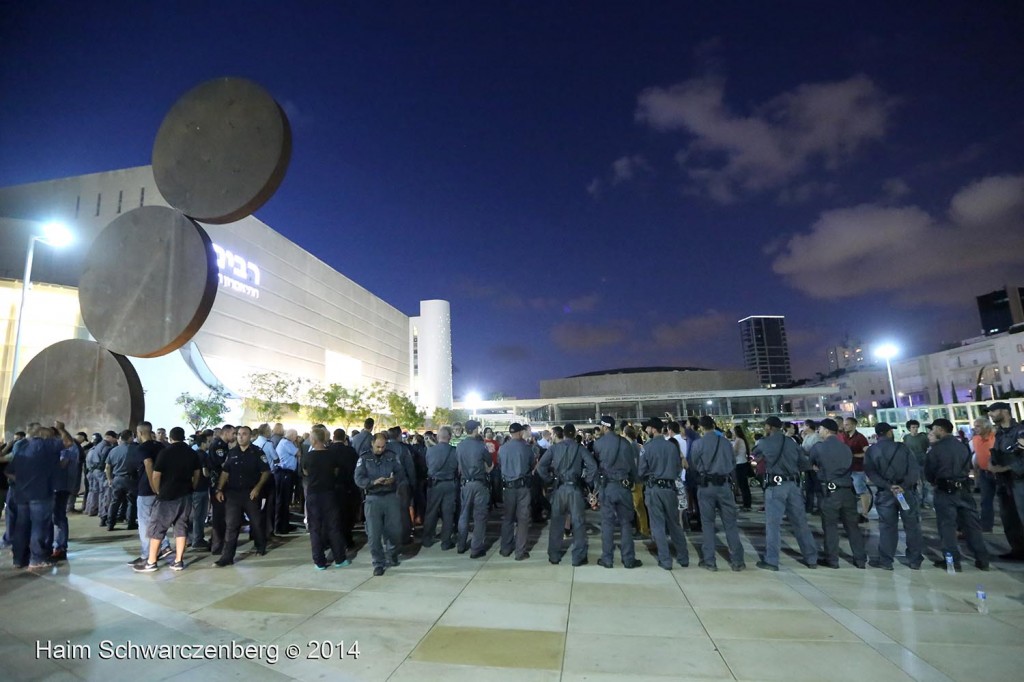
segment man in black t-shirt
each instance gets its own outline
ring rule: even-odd
[[[165,445],[155,439],[151,423],[143,420],[136,426],[137,448],[130,450],[131,464],[135,468],[137,484],[137,497],[136,502],[138,518],[140,549],[139,558],[130,564],[135,568],[145,567],[149,552],[148,522],[156,501],[156,494],[153,489],[152,482],[153,466],[157,455]],[[171,554],[169,543],[165,540],[160,548],[159,557],[163,558]]]
[[[336,492],[341,531],[347,547],[354,547],[353,527],[358,520],[362,501],[362,490],[355,484],[354,477],[355,469],[359,456],[353,446],[349,444],[347,435],[343,429],[335,429],[333,433],[334,437],[329,448],[337,453],[339,460],[339,469]]]
[[[147,534],[150,543],[147,564],[134,569],[140,572],[156,572],[160,545],[169,529],[173,529],[175,540],[175,559],[171,566],[172,570],[181,571],[184,567],[183,558],[188,530],[191,507],[191,495],[199,480],[201,466],[198,456],[184,441],[185,434],[181,426],[170,429],[170,444],[159,451],[152,466],[152,485],[156,492],[156,499],[148,519]]]
[[[312,449],[302,458],[302,468],[307,479],[306,494],[306,509],[313,561],[318,571],[328,568],[324,550],[324,540],[330,545],[334,567],[339,568],[349,565],[340,525],[336,493],[341,465],[341,459],[337,448],[328,448],[328,433],[325,427],[318,425],[311,430]]]

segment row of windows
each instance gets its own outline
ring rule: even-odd
[[[118,191],[116,214],[121,214],[123,209],[124,190]],[[102,193],[97,194],[95,213],[95,217],[99,217],[102,209]],[[81,203],[81,195],[76,196],[75,218],[77,219],[80,215]],[[144,206],[145,198],[145,187],[140,188],[139,199],[139,207]]]

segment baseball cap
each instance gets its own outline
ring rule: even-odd
[[[645,428],[650,427],[660,431],[664,428],[664,424],[660,418],[656,417],[653,417],[641,424]]]
[[[600,419],[600,424],[609,428],[615,428],[615,419],[610,416],[602,416]]]
[[[481,426],[480,422],[476,420],[470,419],[465,422],[465,429],[467,432],[471,432]]]
[[[524,430],[523,425],[517,422],[512,422],[509,426],[508,430],[510,434],[518,433]]]
[[[929,424],[926,425],[926,428],[930,429],[935,426],[939,426],[943,428],[947,433],[954,433],[954,427],[951,421],[947,419],[943,418],[939,418],[934,420]]]
[[[987,407],[987,411],[1000,410],[1010,410],[1011,407],[1007,402],[999,401],[991,404]]]
[[[765,419],[764,424],[776,428],[781,428],[783,425],[782,421],[776,416],[770,416]]]
[[[835,433],[839,432],[839,427],[837,422],[830,418],[826,418],[819,421],[819,426],[825,428],[829,431]]]
[[[889,432],[893,431],[893,426],[886,422],[881,422],[876,424],[874,428],[876,435],[883,435]]]

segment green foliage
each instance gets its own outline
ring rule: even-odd
[[[423,427],[426,420],[425,412],[418,410],[412,400],[406,394],[392,391],[387,394],[386,398],[389,411],[396,423],[410,430],[415,430]]]
[[[259,372],[248,375],[250,394],[244,399],[245,406],[255,412],[258,419],[265,422],[279,421],[285,413],[298,411],[302,405],[300,398],[304,388],[310,384],[309,379],[292,377],[278,372]]]
[[[228,410],[225,394],[222,390],[216,389],[209,392],[206,396],[202,396],[183,392],[176,400],[176,404],[183,406],[183,416],[196,433],[221,423],[223,416]]]
[[[457,410],[446,408],[436,407],[432,415],[430,421],[432,425],[435,429],[443,425],[451,425],[457,422],[463,423],[470,418],[470,413],[465,410]]]

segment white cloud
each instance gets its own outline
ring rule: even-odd
[[[898,200],[910,193],[910,186],[901,178],[889,178],[883,184],[883,191],[890,200]]]
[[[677,160],[695,184],[720,203],[730,203],[747,194],[780,189],[801,176],[820,167],[830,171],[836,169],[866,143],[883,137],[894,101],[863,74],[843,81],[802,85],[751,108],[749,115],[735,113],[725,101],[725,81],[717,77],[701,77],[665,88],[649,88],[639,95],[635,119],[660,132],[684,131],[694,138],[677,156]]]
[[[641,172],[652,172],[653,170],[650,165],[642,155],[633,155],[631,156],[623,156],[612,163],[612,171],[611,184],[615,185],[624,182],[632,180]]]
[[[784,277],[791,286],[817,299],[835,299],[865,294],[893,292],[900,301],[960,303],[963,298],[1016,281],[1024,261],[1024,175],[988,177],[965,186],[951,198],[947,216],[935,216],[916,206],[894,207],[869,204],[823,212],[807,233],[793,235],[773,261],[773,270]]]

